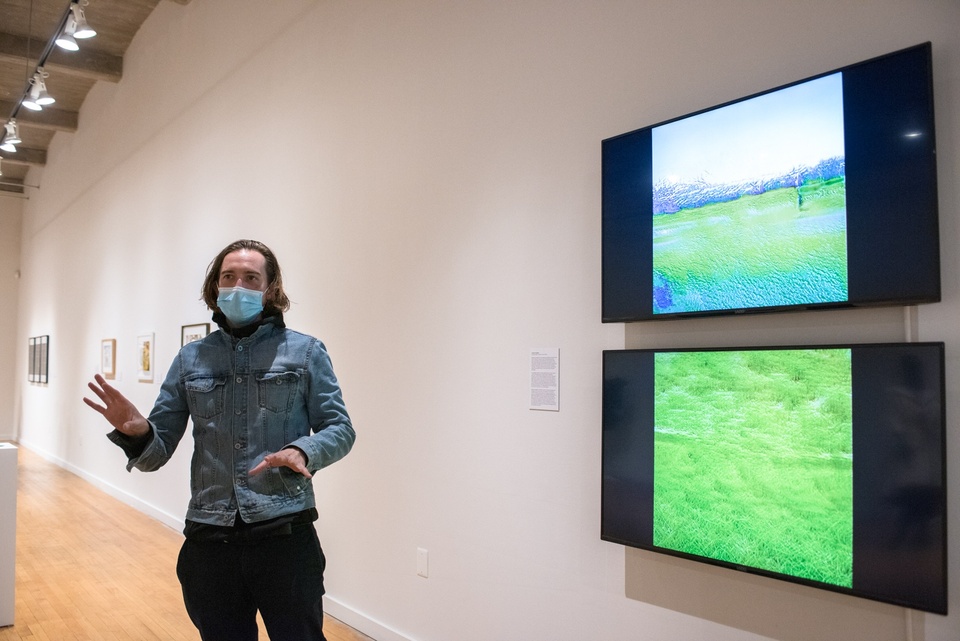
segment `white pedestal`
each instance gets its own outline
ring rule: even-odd
[[[0,627],[14,625],[15,575],[16,505],[17,490],[18,450],[16,446],[0,442]]]

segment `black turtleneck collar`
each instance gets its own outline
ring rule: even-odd
[[[247,325],[240,327],[231,327],[223,313],[219,311],[215,311],[212,318],[217,324],[223,332],[235,338],[241,339],[253,335],[260,326],[270,324],[283,329],[285,325],[282,312],[278,312],[273,315],[261,318]]]

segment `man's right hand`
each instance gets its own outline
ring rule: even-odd
[[[103,406],[85,397],[82,400],[93,409],[103,415],[112,426],[120,432],[129,436],[144,436],[150,432],[149,424],[132,403],[117,390],[106,382],[102,375],[96,374],[94,382],[88,383],[88,387],[94,392],[103,404]]]

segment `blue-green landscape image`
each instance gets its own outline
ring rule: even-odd
[[[846,198],[841,75],[838,73],[654,128],[653,133],[653,313],[658,314],[843,302],[848,300]]]
[[[849,349],[805,349],[657,353],[655,358],[654,545],[674,551],[844,587],[852,587],[853,561],[853,477],[851,363]]]

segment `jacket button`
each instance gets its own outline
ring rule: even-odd
[[[236,380],[237,383],[242,383],[242,377],[237,377]]]
[[[243,446],[239,443],[236,443],[235,445],[235,449],[240,450],[242,447]]]

